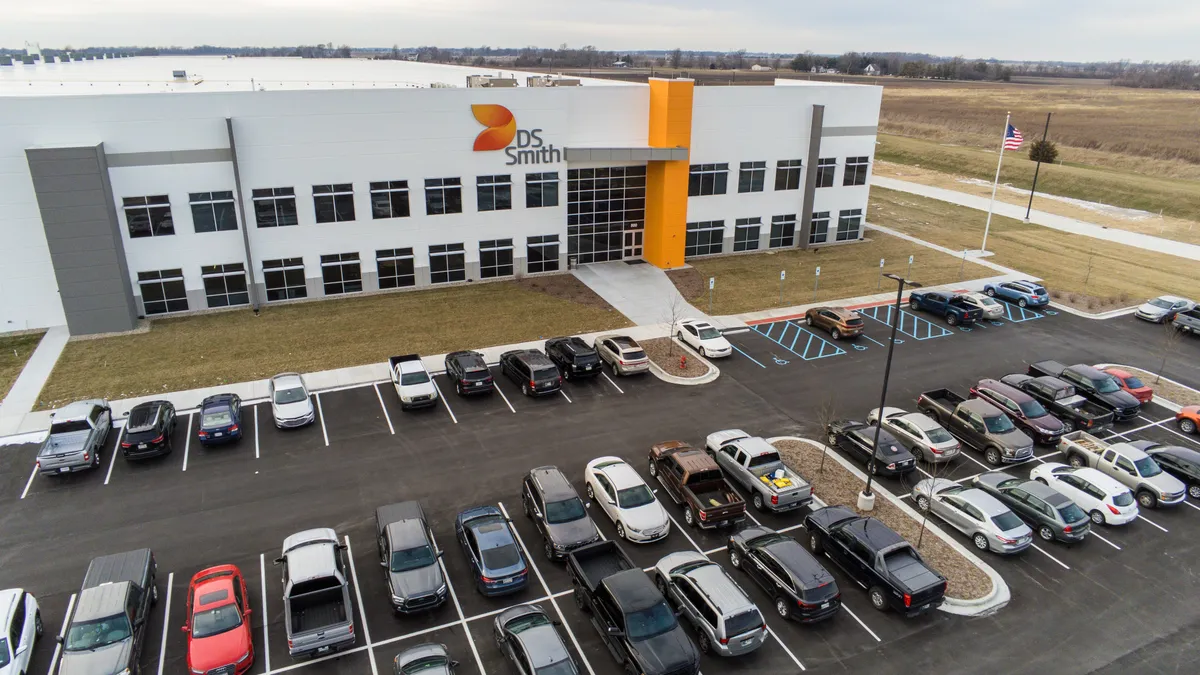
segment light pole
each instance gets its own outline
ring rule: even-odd
[[[868,464],[868,476],[865,488],[858,497],[858,509],[865,511],[873,510],[874,498],[871,488],[874,473],[871,468],[875,466],[881,429],[882,414],[884,409],[896,335],[901,314],[902,298],[904,287],[920,288],[922,284],[908,280],[900,276],[888,273],[882,276],[897,281],[898,285],[894,314],[891,330],[891,337],[889,341],[879,408],[879,417],[880,423],[877,423],[873,441],[871,458]]]

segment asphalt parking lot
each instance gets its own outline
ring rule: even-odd
[[[867,334],[855,342],[829,340],[794,322],[778,322],[729,336],[738,352],[719,363],[723,376],[709,385],[679,388],[648,376],[567,382],[561,395],[529,400],[501,376],[497,395],[468,400],[451,395],[435,408],[403,412],[389,383],[317,393],[318,422],[304,429],[280,431],[271,424],[269,407],[259,404],[243,413],[244,439],[237,445],[207,449],[187,440],[192,417],[181,411],[171,456],[130,465],[111,451],[120,438],[113,433],[100,470],[58,478],[32,475],[35,446],[0,448],[0,586],[32,590],[42,605],[48,635],[36,647],[31,673],[52,673],[54,640],[91,557],[149,545],[158,558],[160,600],[150,623],[142,663],[143,673],[186,673],[182,599],[191,575],[210,565],[233,562],[246,574],[257,654],[253,673],[389,673],[394,654],[423,641],[445,642],[465,673],[508,671],[491,636],[493,616],[515,603],[536,602],[562,620],[564,636],[583,672],[617,673],[614,661],[570,596],[567,574],[540,554],[541,537],[521,513],[520,479],[529,468],[552,463],[563,469],[583,495],[583,466],[598,455],[619,455],[646,475],[646,451],[655,442],[678,437],[699,446],[711,431],[735,427],[766,436],[797,435],[820,440],[815,411],[828,400],[839,416],[861,419],[877,402],[888,335],[888,309],[868,310]],[[817,627],[788,624],[764,610],[773,638],[748,658],[704,658],[702,673],[908,671],[993,673],[1186,672],[1191,666],[1200,610],[1192,600],[1200,591],[1200,503],[1189,504],[1153,511],[1125,527],[1101,528],[1081,545],[1042,544],[1012,559],[986,556],[1012,589],[1011,604],[990,618],[965,619],[938,612],[911,621],[873,611],[864,595],[833,567],[848,611]],[[1069,363],[1110,361],[1157,370],[1161,357],[1161,329],[1128,317],[1099,322],[1059,313],[1025,311],[963,331],[917,314],[901,320],[888,403],[911,409],[919,392],[941,386],[964,390],[980,378],[1022,371],[1028,362],[1051,358]],[[287,657],[279,571],[271,565],[285,536],[311,527],[333,527],[349,544],[359,642],[354,650],[331,658],[297,662]],[[454,600],[425,615],[398,618],[391,612],[374,542],[373,513],[378,505],[409,499],[422,502],[441,548]],[[500,506],[509,513],[532,567],[529,586],[514,596],[488,599],[476,594],[452,529],[456,512],[481,503]],[[667,505],[676,522],[668,539],[644,546],[623,545],[635,562],[647,568],[671,551],[697,549],[728,567],[727,532],[684,529],[678,509]],[[1152,404],[1139,419],[1115,429],[1120,438],[1146,438],[1200,449],[1199,439],[1177,435],[1166,410]],[[1200,340],[1186,338],[1167,359],[1167,376],[1200,387]],[[964,480],[987,469],[969,449],[937,475]],[[795,530],[804,514],[752,515],[770,528]],[[770,599],[735,570],[731,572],[763,609]],[[886,478],[880,482],[898,495],[908,490],[904,482]],[[615,536],[610,521],[592,511],[606,538]],[[1043,447],[1034,462],[1062,459]],[[1006,469],[1026,476],[1029,465]]]

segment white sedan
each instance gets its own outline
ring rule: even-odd
[[[586,491],[588,498],[599,506],[615,525],[618,536],[634,543],[647,543],[665,538],[669,532],[670,521],[667,513],[643,479],[630,465],[620,458],[608,456],[595,459],[588,463],[585,472]]]
[[[709,358],[716,358],[729,356],[732,352],[732,346],[719,330],[714,327],[707,321],[699,319],[682,319],[675,324],[676,337],[700,353],[700,355]]]
[[[1004,318],[1006,312],[1005,308],[1000,302],[989,296],[983,293],[976,292],[962,294],[960,297],[972,306],[982,310],[984,319],[999,319]]]
[[[1125,485],[1097,470],[1086,467],[1076,468],[1058,463],[1044,463],[1032,469],[1031,478],[1048,486],[1068,498],[1089,514],[1093,524],[1121,525],[1137,518],[1139,510],[1132,493]]]

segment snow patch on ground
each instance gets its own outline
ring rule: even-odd
[[[1057,201],[1115,218],[1133,221],[1142,221],[1159,216],[1147,211],[1126,208],[1061,196],[1043,193],[1036,193],[1036,197]],[[985,180],[964,178],[957,178],[956,182],[972,185],[986,187],[991,187]],[[1029,194],[1025,190],[1015,187],[1010,184],[1001,184],[1000,187],[1012,193],[1025,195]]]

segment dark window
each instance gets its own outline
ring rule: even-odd
[[[174,230],[168,195],[163,195],[158,196],[123,198],[123,205],[130,237],[134,238],[173,235]]]
[[[847,157],[843,183],[844,186],[854,186],[865,185],[869,166],[869,158],[865,156],[858,157]]]
[[[252,200],[254,204],[256,223],[259,228],[298,225],[294,188],[268,188],[252,190]]]
[[[511,175],[494,175],[490,176],[477,176],[477,189],[478,211],[510,210],[512,206],[512,196]]]
[[[285,259],[269,260],[264,260],[262,264],[264,281],[268,301],[275,301],[307,297],[303,259],[298,257]]]
[[[140,288],[146,315],[185,311],[189,310],[183,276],[181,269],[169,269],[160,271],[138,272],[138,283]]]
[[[689,257],[703,255],[718,254],[722,252],[723,242],[724,221],[702,221],[693,223],[687,223],[687,229],[685,243],[685,257]]]
[[[735,220],[734,244],[733,248],[735,252],[743,251],[758,250],[760,242],[761,218],[756,217],[754,218],[740,218]]]
[[[559,269],[559,235],[529,236],[527,242],[527,257],[526,268],[528,273],[532,273],[556,271]]]
[[[194,228],[197,233],[220,231],[230,231],[237,230],[237,221],[232,191],[204,193],[189,193],[189,202],[193,218]]]
[[[622,259],[625,253],[624,238],[627,234],[640,235],[645,221],[646,166],[632,166],[628,167],[608,167],[568,170],[568,255],[576,257],[580,264]]]
[[[221,265],[203,266],[201,268],[208,308],[214,308],[249,304],[249,298],[245,270],[241,262]]]
[[[777,162],[775,188],[776,191],[788,190],[798,190],[801,184],[802,170],[802,161],[798,159],[794,160],[782,160]]]
[[[341,254],[321,255],[321,261],[322,275],[325,295],[334,295],[362,291],[362,285],[361,268],[358,253],[345,253]]]
[[[410,217],[410,210],[408,184],[406,180],[398,181],[370,182],[370,193],[373,219],[381,219]]]
[[[505,239],[501,240],[488,240],[480,242],[480,278],[493,278],[503,276],[512,276],[514,272],[513,263],[513,250],[512,239]]]
[[[814,212],[812,215],[809,243],[810,245],[824,243],[828,242],[828,235],[830,219],[830,212]]]
[[[379,289],[406,287],[415,286],[415,271],[413,249],[409,248],[379,250],[376,252]]]
[[[690,166],[689,185],[689,196],[700,196],[725,194],[727,189],[728,163],[720,164],[699,164]]]
[[[823,158],[818,160],[815,188],[831,187],[834,185],[834,177],[837,162],[836,158]]]
[[[738,188],[738,193],[758,192],[762,192],[764,188],[766,165],[765,161],[757,162],[741,162],[740,166]]]
[[[313,185],[313,195],[316,218],[316,223],[342,222],[355,220],[353,184]]]
[[[837,228],[836,241],[846,241],[858,239],[860,235],[860,230],[862,218],[862,209],[840,210]]]
[[[436,284],[462,281],[466,280],[464,244],[433,245],[429,249],[431,283]]]
[[[526,173],[526,208],[555,207],[559,205],[559,179],[558,172]]]
[[[425,191],[426,211],[427,215],[453,214],[462,212],[462,205],[461,182],[460,178],[441,178],[437,179],[425,179]]]
[[[790,247],[794,245],[796,224],[796,214],[772,216],[771,229],[769,243],[770,248]]]

